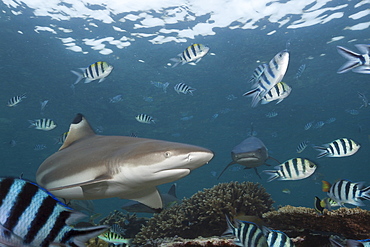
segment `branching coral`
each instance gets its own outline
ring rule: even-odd
[[[253,215],[261,217],[263,213],[272,210],[273,201],[270,196],[261,185],[249,182],[237,183],[239,182],[232,182],[228,183],[222,183],[217,185],[210,189],[205,189],[195,194],[190,199],[184,199],[182,203],[165,210],[159,214],[154,215],[154,216],[136,237],[134,243],[153,245],[153,240],[159,238],[179,236],[185,238],[195,238],[199,236],[207,237],[221,235],[226,229],[225,213],[233,217],[238,214]]]
[[[314,209],[299,207],[285,206],[276,211],[272,211],[264,214],[263,217],[268,226],[275,229],[278,229],[284,232],[288,232],[293,235],[298,234],[302,234],[302,231],[320,233],[337,233],[342,235],[347,238],[354,239],[362,239],[370,237],[370,211],[365,210],[358,208],[342,208],[332,211],[325,211],[323,215],[318,215]]]

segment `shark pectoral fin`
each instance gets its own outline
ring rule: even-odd
[[[235,162],[233,161],[229,163],[223,170],[217,178],[218,180],[220,178],[222,174],[226,171],[227,168],[233,164],[235,164]]]
[[[121,197],[124,199],[128,199],[137,201],[151,208],[155,209],[159,209],[163,208],[163,205],[162,200],[158,191],[156,187],[149,187],[144,190],[136,191],[133,196],[129,198],[125,197]]]
[[[89,185],[94,185],[95,187],[97,183],[101,183],[109,180],[113,178],[112,177],[108,175],[102,175],[95,178],[95,179],[79,183],[73,184],[68,185],[54,188],[48,189],[48,191],[53,191],[65,189],[77,187],[81,187],[87,191],[89,190]]]
[[[259,173],[256,167],[254,167],[254,169],[259,178],[262,179],[262,178]]]

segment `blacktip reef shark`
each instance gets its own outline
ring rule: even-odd
[[[224,169],[218,177],[219,179],[228,167],[234,164],[239,164],[245,166],[245,170],[246,169],[254,168],[258,176],[261,178],[257,171],[256,167],[260,166],[265,164],[266,160],[270,158],[268,154],[268,150],[262,141],[258,138],[254,136],[249,137],[233,148],[231,154],[232,160]]]
[[[172,182],[186,176],[193,170],[209,162],[214,156],[213,152],[207,149],[196,146],[159,140],[120,136],[108,136],[96,135],[88,122],[82,114],[77,114],[70,126],[69,132],[65,141],[58,151],[46,159],[40,166],[36,175],[37,183],[45,188],[58,197],[66,199],[89,200],[116,197],[138,201],[152,208],[162,208],[163,204],[156,186],[162,184]]]

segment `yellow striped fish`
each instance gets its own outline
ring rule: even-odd
[[[78,77],[74,84],[76,84],[85,77],[85,82],[83,83],[90,83],[90,82],[95,80],[99,80],[99,83],[106,79],[107,76],[112,72],[113,68],[114,67],[106,62],[99,61],[99,62],[94,63],[89,66],[86,68],[80,68],[83,72],[82,74],[78,72],[71,70],[72,73],[78,76]]]

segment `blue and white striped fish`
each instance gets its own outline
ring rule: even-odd
[[[284,99],[287,97],[288,97],[292,90],[290,86],[283,82],[279,82],[261,99],[261,104],[266,104],[276,100],[279,100],[275,103],[278,104]]]
[[[265,68],[264,64],[262,64],[258,66],[254,71],[249,81],[249,83],[254,83],[258,82],[258,81],[260,78],[262,74],[265,70]]]
[[[105,80],[108,75],[112,72],[113,68],[114,67],[106,62],[99,61],[99,62],[94,63],[89,66],[86,68],[80,68],[83,72],[82,74],[78,72],[71,70],[72,73],[78,76],[78,77],[74,84],[77,84],[81,79],[86,78],[84,83],[90,83],[91,81],[98,80],[99,78],[99,83]]]
[[[84,247],[86,241],[98,235],[107,230],[108,226],[98,226],[83,228],[73,228],[68,225],[85,216],[84,214],[74,211],[61,202],[46,190],[31,182],[22,179],[12,178],[0,178],[0,246],[36,247],[62,246],[73,247]]]
[[[295,246],[291,239],[284,233],[280,231],[270,229],[266,227],[263,227],[263,231],[267,239],[268,246],[271,247],[293,247]]]
[[[337,45],[337,49],[340,55],[349,60],[336,72],[339,73],[344,73],[350,70],[354,71],[353,72],[365,74],[370,74],[370,45],[366,44],[355,44],[356,48],[363,54],[359,54],[352,51],[346,48]]]
[[[22,98],[26,98],[26,94],[22,94],[22,95],[15,96],[8,100],[7,105],[7,106],[12,107],[16,106],[19,103],[24,99]]]
[[[278,83],[281,82],[287,70],[289,62],[289,53],[287,50],[283,50],[276,55],[274,57],[268,64],[263,64],[264,68],[265,68],[262,74],[259,79],[252,87],[253,89],[243,94],[243,96],[253,96],[252,103],[252,107],[255,107],[262,98]]]
[[[253,246],[254,247],[268,247],[267,239],[266,238],[262,230],[255,223],[244,221],[235,220],[236,226],[233,225],[228,217],[226,215],[226,219],[228,227],[228,228],[224,233],[223,235],[232,235],[236,237],[235,244],[239,246],[249,247]]]
[[[312,175],[315,171],[317,167],[313,162],[307,159],[303,158],[295,158],[288,160],[281,164],[273,168],[278,169],[276,170],[264,170],[263,172],[268,174],[271,175],[267,182],[270,182],[276,179],[281,180],[300,180],[308,177]]]
[[[179,83],[174,86],[174,90],[179,94],[180,93],[186,94],[188,93],[192,95],[193,95],[193,91],[197,90],[196,89],[189,86],[183,83]]]
[[[174,62],[176,63],[171,67],[175,67],[180,63],[182,63],[182,65],[186,63],[189,63],[195,61],[195,63],[198,63],[201,59],[203,57],[207,54],[210,48],[201,44],[193,44],[186,48],[182,53],[178,54],[179,58],[175,58],[169,59]]]
[[[314,148],[319,151],[321,151],[317,157],[318,158],[325,157],[323,156],[330,157],[343,157],[350,156],[354,154],[358,151],[361,146],[353,140],[349,138],[340,138],[330,143],[326,144],[322,146],[315,146]]]
[[[358,183],[352,182],[348,180],[342,179],[332,184],[327,194],[330,198],[337,202],[340,206],[342,206],[346,203],[351,204],[357,206],[362,206],[364,205],[363,200],[370,200],[370,186],[364,188],[364,183]]]
[[[135,118],[138,122],[142,123],[151,124],[151,123],[155,123],[155,122],[154,118],[148,115],[144,114],[140,114],[135,117]]]
[[[53,129],[57,126],[54,121],[50,119],[42,118],[43,119],[29,120],[28,120],[31,125],[30,124],[29,128],[34,127],[39,130],[49,131]]]

